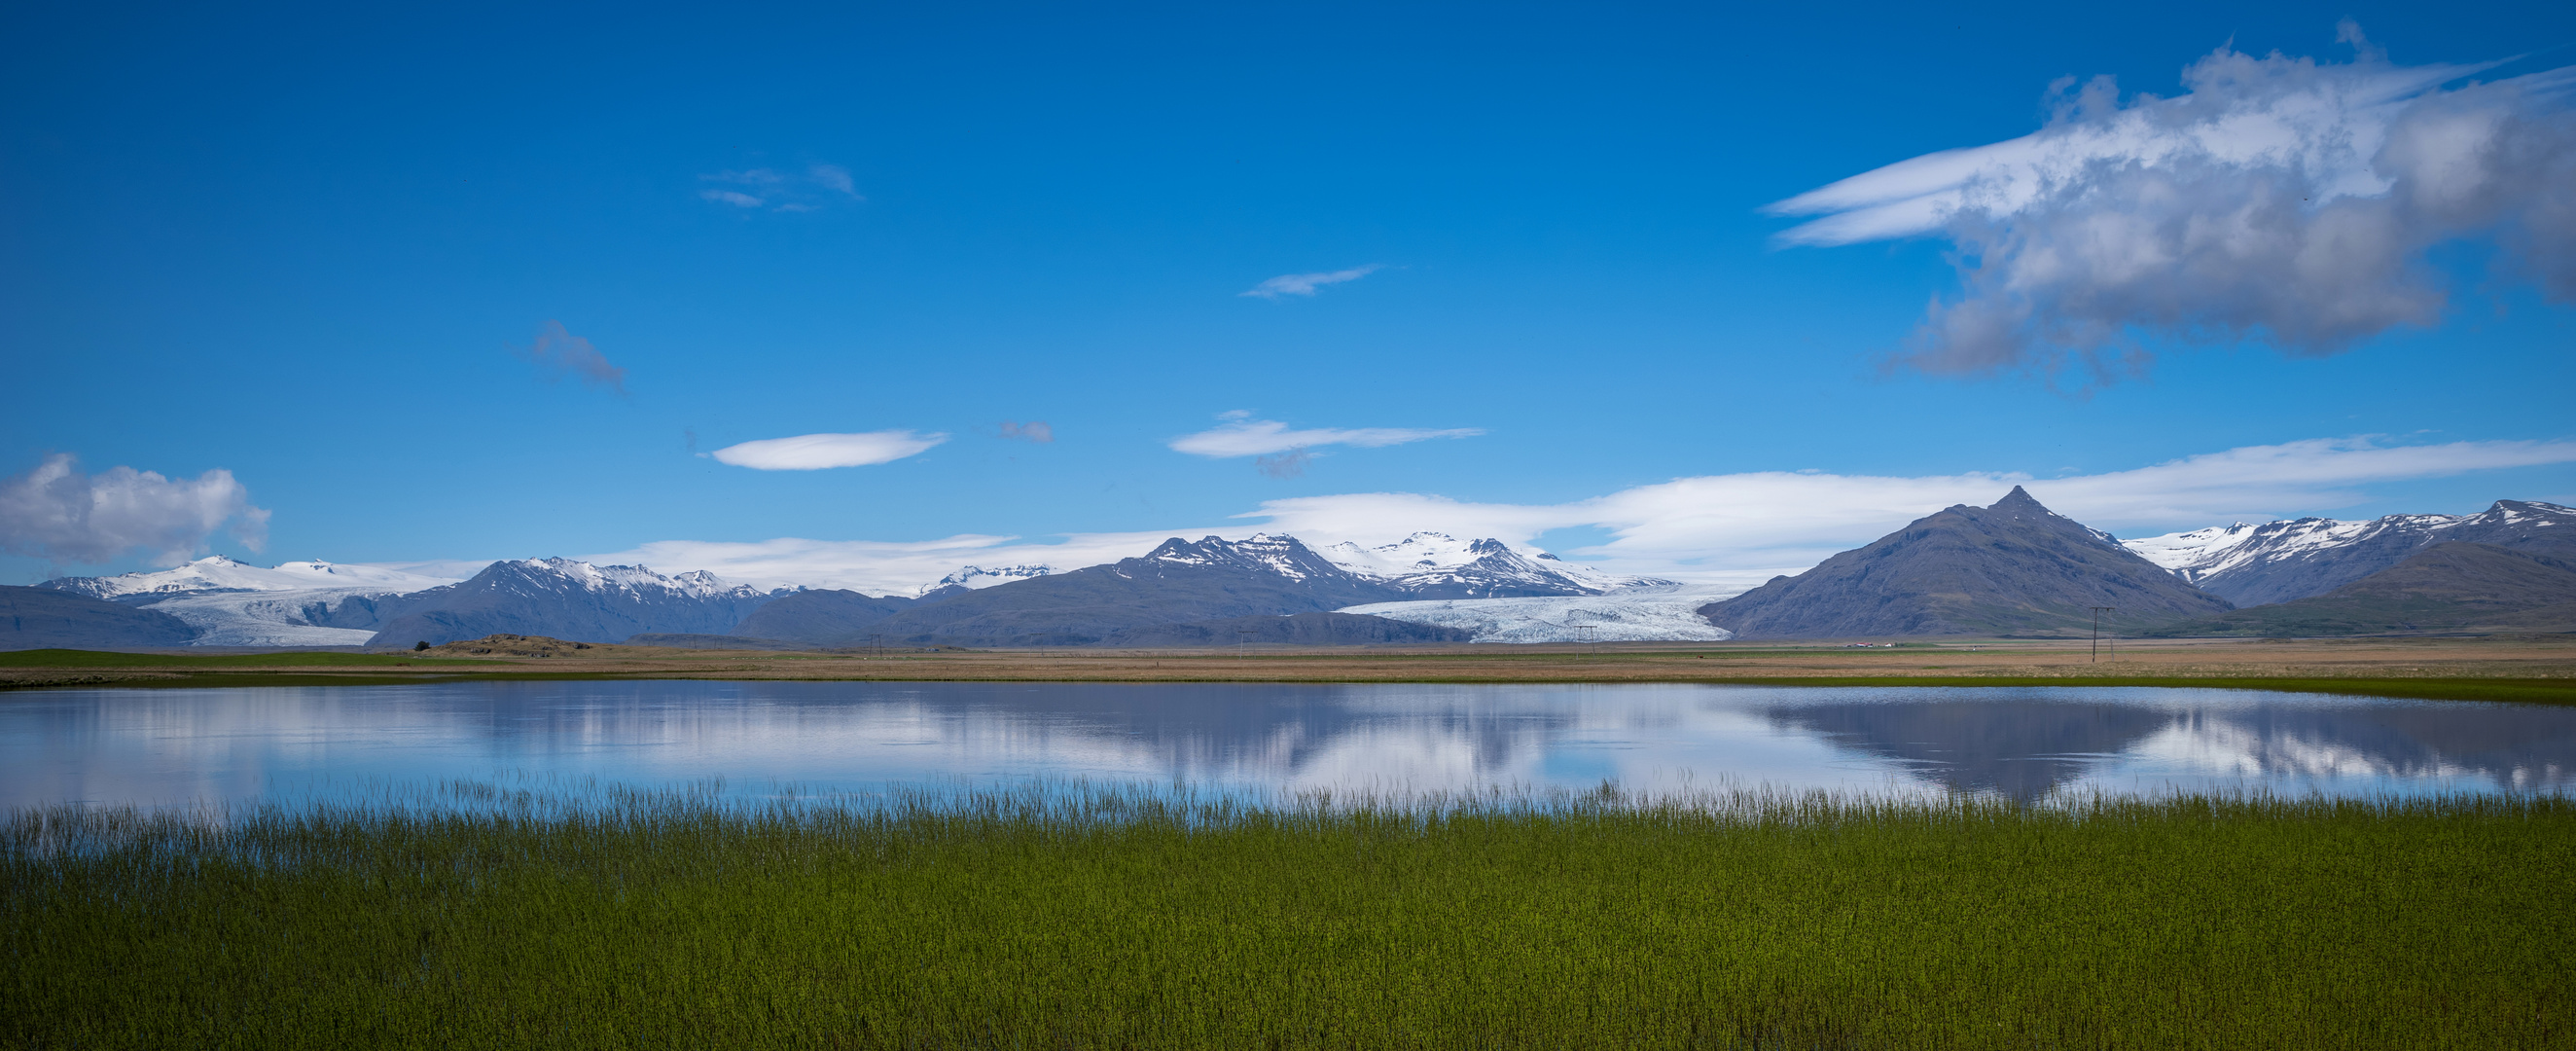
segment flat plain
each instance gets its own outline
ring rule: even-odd
[[[2576,637],[2536,635],[2500,637],[2398,637],[2322,640],[2120,640],[2100,648],[2087,639],[1670,643],[1578,645],[1120,650],[980,650],[910,648],[820,652],[724,651],[571,644],[549,639],[456,643],[417,653],[111,653],[59,650],[0,653],[0,688],[91,685],[172,686],[379,684],[472,677],[905,681],[1581,683],[1711,682],[1828,685],[2132,685],[2242,687],[2469,700],[2576,703]]]

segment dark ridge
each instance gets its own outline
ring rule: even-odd
[[[812,646],[829,645],[863,635],[872,626],[901,611],[925,601],[894,596],[873,597],[851,590],[826,589],[795,592],[767,603],[736,624],[728,634],[778,640]],[[953,586],[955,592],[939,596],[947,599],[967,590]]]
[[[168,614],[64,591],[36,587],[0,586],[0,650],[103,647],[151,647],[184,645],[199,636],[199,630]]]
[[[2317,596],[2168,624],[2143,633],[2163,637],[2220,636],[2293,637],[2396,633],[2450,633],[2501,630],[2560,632],[2576,631],[2576,560],[2483,543],[2445,542],[2426,547],[2393,566]]]
[[[2193,587],[2102,534],[2050,511],[2018,486],[1989,508],[1953,505],[1859,549],[1839,553],[1808,572],[1774,581],[1698,611],[1713,624],[1748,639],[1970,635],[2069,635],[2090,631],[2095,607],[2115,607],[2103,623],[2122,630],[2226,611],[2230,604]]]

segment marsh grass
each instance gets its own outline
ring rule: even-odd
[[[1239,800],[1176,788],[1066,787],[741,802],[719,792],[547,791],[459,783],[419,797],[191,814],[61,808],[13,813],[0,828],[0,1043],[22,1047],[880,1047],[895,1048],[2538,1047],[2576,1043],[2567,1000],[2576,983],[2576,804],[2559,797],[2058,799],[2035,805],[1968,797],[1924,801],[1738,791],[1653,799],[1616,792]]]

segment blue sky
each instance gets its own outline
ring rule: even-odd
[[[0,49],[0,474],[16,485],[0,578],[161,565],[182,549],[338,562],[625,554],[763,576],[707,545],[775,540],[925,545],[960,535],[1048,545],[1068,536],[1284,528],[1391,541],[1413,528],[1485,529],[1644,571],[1727,574],[1794,564],[2018,477],[2136,479],[2155,464],[2273,446],[2260,474],[2179,482],[2174,499],[2111,501],[2123,481],[2062,487],[2080,516],[2127,536],[2210,524],[2212,516],[2472,511],[2498,496],[2576,502],[2576,312],[2549,282],[2564,229],[2487,215],[2400,252],[2402,286],[2442,298],[2388,324],[2287,340],[2132,325],[2116,337],[2150,365],[2101,379],[2080,355],[1924,341],[1927,303],[1960,301],[1960,227],[1844,245],[1782,240],[1801,220],[1764,207],[1882,166],[2184,93],[2183,70],[2219,49],[2418,69],[2523,57],[2476,80],[2545,75],[2576,60],[2576,9],[2423,5],[2160,7],[2152,17],[2045,4],[1968,15],[1912,5],[1746,13],[1691,6],[658,8],[61,6],[26,12]],[[96,483],[117,467],[236,487],[198,488],[173,519],[107,534],[44,519],[36,483]],[[1717,484],[1732,518],[1694,533],[1688,508],[1623,516],[1540,509],[1615,500],[1676,481],[1809,471],[1826,489]],[[870,434],[902,458],[866,466],[764,471],[714,454],[807,434]],[[1362,442],[1224,453],[1223,437],[1263,423]],[[2021,211],[1993,228],[2043,246],[2095,210]],[[2229,274],[2148,275],[2227,317]],[[921,566],[1029,554],[976,539],[914,551]],[[1366,271],[1310,290],[1247,296],[1267,280]],[[2093,288],[2046,293],[2040,314],[2097,310]],[[2336,304],[2243,307],[2255,318],[2322,317]]]

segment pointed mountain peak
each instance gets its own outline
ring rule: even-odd
[[[2021,486],[2017,485],[1997,503],[1990,506],[1989,510],[2018,512],[2031,511],[2047,512],[2046,508],[2042,505]]]

